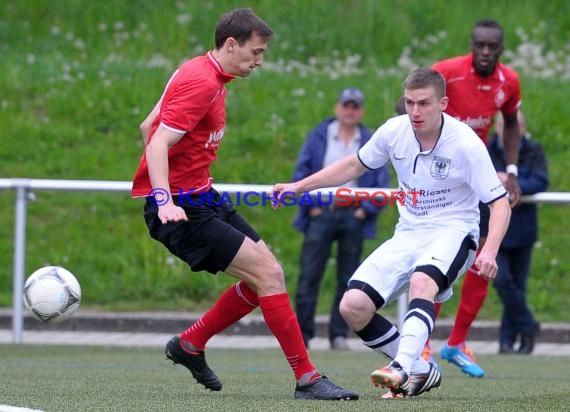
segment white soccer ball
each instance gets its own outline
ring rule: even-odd
[[[35,318],[43,322],[50,324],[61,323],[70,317],[79,307],[81,300],[81,290],[79,282],[71,272],[64,268],[57,266],[48,266],[38,269],[29,276],[24,285],[24,303],[26,307]]]

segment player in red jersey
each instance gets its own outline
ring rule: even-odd
[[[508,177],[507,188],[510,194],[511,207],[516,206],[520,200],[520,190],[517,180],[517,167],[520,138],[517,111],[521,104],[521,90],[518,73],[498,61],[504,49],[504,32],[500,24],[494,20],[485,19],[477,22],[472,29],[469,54],[440,61],[434,64],[433,68],[442,74],[446,80],[446,90],[449,102],[446,112],[471,126],[486,144],[494,116],[500,111],[505,119],[504,146]],[[473,377],[484,377],[484,371],[476,362],[473,352],[465,343],[470,328],[486,298],[489,284],[488,280],[478,276],[478,267],[472,266],[468,271],[463,282],[460,301],[451,334],[441,351],[442,358],[460,367],[463,372]],[[485,242],[489,220],[488,208],[480,203],[481,219],[481,231],[479,251]],[[432,358],[428,342],[423,355],[426,359]],[[440,304],[435,308],[439,314]]]
[[[204,349],[209,339],[230,326],[259,306],[267,325],[278,341],[297,381],[294,398],[338,400],[359,399],[357,393],[338,387],[319,373],[309,358],[286,288],[283,270],[260,236],[227,202],[220,202],[220,194],[213,189],[209,170],[224,134],[226,118],[225,102],[226,92],[225,84],[237,77],[246,77],[263,63],[264,53],[273,32],[251,9],[241,8],[225,14],[218,21],[215,32],[215,49],[182,64],[170,79],[159,101],[140,126],[146,147],[134,179],[132,197],[146,197],[144,217],[151,236],[162,243],[175,255],[187,263],[193,272],[204,270],[213,274],[223,271],[238,279],[237,283],[224,292],[207,312],[187,330],[174,337],[167,343],[165,351],[167,358],[188,368],[196,380],[207,388],[216,391],[222,390],[222,383],[206,362]]]

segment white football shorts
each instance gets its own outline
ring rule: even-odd
[[[438,229],[436,230],[406,230],[396,231],[393,237],[385,242],[369,255],[354,273],[350,280],[358,280],[369,285],[380,294],[387,304],[409,289],[410,278],[416,267],[423,265],[432,265],[438,268],[444,275],[456,280],[472,265],[475,259],[475,250],[469,250],[467,257],[457,273],[449,273],[450,266],[458,267],[456,260],[463,242],[470,234],[452,229]],[[451,285],[448,289],[441,291],[435,298],[435,302],[443,302],[451,297],[453,293]],[[473,247],[476,248],[475,241]]]

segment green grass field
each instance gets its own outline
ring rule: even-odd
[[[38,409],[49,412],[64,411],[290,411],[429,411],[557,411],[568,410],[568,398],[570,391],[570,374],[567,358],[488,356],[480,356],[480,362],[486,366],[488,376],[478,380],[463,376],[456,367],[442,363],[443,377],[442,387],[415,398],[398,401],[386,401],[379,398],[382,392],[371,385],[368,377],[372,369],[384,365],[384,359],[371,352],[353,352],[340,354],[327,351],[312,352],[311,356],[316,365],[337,384],[360,392],[361,400],[353,402],[297,401],[292,398],[294,383],[289,367],[278,350],[209,350],[208,361],[223,381],[224,387],[220,393],[208,392],[194,382],[187,370],[179,366],[175,367],[165,360],[161,349],[138,349],[87,347],[56,347],[0,345],[0,404]]]

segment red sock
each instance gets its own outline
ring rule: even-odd
[[[465,275],[461,291],[460,301],[456,315],[454,325],[447,343],[451,346],[455,346],[465,342],[471,325],[475,319],[483,304],[487,295],[489,282],[476,273],[476,269],[473,265]]]
[[[435,303],[435,318],[437,318],[438,317],[441,310],[442,304],[441,302],[437,302],[439,303]]]
[[[245,283],[240,281],[232,286],[223,293],[209,310],[197,321],[189,328],[180,335],[180,339],[189,342],[199,350],[203,350],[208,340],[245,316],[258,306],[259,302],[257,296]]]
[[[297,380],[308,373],[316,370],[309,358],[295,314],[291,306],[288,293],[282,293],[274,295],[259,297],[259,305],[267,325],[279,343],[284,354],[292,369]],[[312,379],[320,375],[316,374]]]
[[[443,303],[435,303],[435,318],[436,320],[441,310],[442,304]],[[429,337],[424,346],[425,349],[430,349],[430,342]]]

